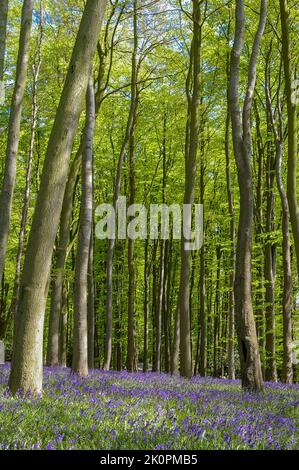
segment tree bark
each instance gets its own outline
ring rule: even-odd
[[[225,145],[226,167],[226,184],[230,222],[230,241],[231,245],[230,258],[230,273],[229,277],[230,287],[228,305],[228,378],[234,381],[235,377],[234,345],[235,325],[235,303],[234,294],[235,272],[235,215],[233,197],[231,182],[231,171],[230,167],[231,163],[230,148],[230,123],[229,96],[230,66],[230,55],[228,51],[226,59],[227,90],[227,105],[225,131]],[[229,23],[228,40],[229,42],[230,30],[231,18],[229,18]]]
[[[255,242],[261,247],[263,243],[262,235],[264,231],[263,193],[264,156],[264,148],[261,129],[260,117],[256,101],[254,101],[255,118],[256,126],[257,161],[257,167],[256,202],[254,213],[255,221]],[[263,378],[265,375],[264,361],[265,353],[265,323],[264,300],[264,272],[262,263],[259,262],[257,266],[257,272],[256,276],[258,284],[257,291],[255,297],[255,316],[257,332],[262,368]]]
[[[144,330],[143,337],[144,335],[143,346],[143,372],[148,372],[148,342],[149,320],[149,269],[148,264],[149,260],[148,253],[149,244],[148,237],[145,241],[144,262]]]
[[[243,109],[243,115],[241,119],[239,104],[239,71],[240,59],[244,43],[245,23],[244,0],[237,0],[236,5],[236,17],[235,38],[231,56],[230,84],[229,91],[234,153],[237,166],[240,195],[240,210],[236,256],[235,302],[236,316],[236,323],[239,347],[242,387],[257,392],[263,388],[261,368],[252,301],[251,282],[252,278],[251,267],[252,245],[253,206],[253,190],[251,166],[251,136],[250,119],[253,97],[256,81],[256,67],[260,44],[265,27],[267,0],[261,0],[261,9],[258,29],[255,37],[249,65],[247,89]]]
[[[1,105],[2,98],[4,99],[5,88],[4,87],[4,79],[5,57],[6,47],[7,27],[8,5],[8,0],[1,0],[0,7],[0,107]]]
[[[42,52],[43,30],[43,11],[41,7],[40,16],[40,32],[37,45],[36,58],[35,62],[32,67],[33,82],[32,97],[32,120],[30,138],[29,154],[26,172],[26,180],[24,198],[19,236],[16,266],[16,270],[13,295],[10,309],[10,313],[15,321],[16,315],[18,309],[21,271],[23,253],[29,207],[30,203],[32,169],[34,153],[34,147],[36,130],[38,119],[38,105],[37,100],[38,80],[42,63]]]
[[[4,268],[10,224],[12,203],[16,177],[16,172],[17,158],[19,143],[23,100],[24,96],[28,65],[29,47],[31,33],[31,29],[33,6],[33,0],[24,0],[22,11],[20,35],[15,84],[11,103],[6,154],[5,167],[0,199],[0,279],[2,279]]]
[[[289,9],[287,0],[279,0],[280,6],[281,29],[282,35],[281,41],[285,84],[285,90],[287,106],[288,122],[287,126],[288,130],[288,146],[287,193],[290,217],[295,247],[297,266],[297,273],[299,277],[299,210],[297,200],[297,157],[298,149],[297,126],[297,103],[296,94],[294,88],[293,79],[294,79],[291,66],[291,48],[289,28]]]
[[[62,313],[60,317],[59,336],[59,364],[62,368],[67,366],[67,355],[68,333],[68,319],[69,315],[68,308],[68,293],[66,287],[64,287],[62,295],[62,300],[61,311]]]
[[[88,285],[87,314],[88,336],[88,368],[92,370],[95,366],[95,295],[94,272],[94,247],[93,224],[93,215],[92,217],[92,225],[91,232],[89,253],[88,266]],[[93,204],[93,187],[92,189],[92,206]],[[92,179],[93,181],[93,174]],[[93,213],[93,207],[92,210]]]
[[[129,276],[128,293],[128,338],[127,361],[127,370],[130,372],[137,372],[136,345],[135,311],[135,275],[134,254],[135,240],[129,237],[128,242],[128,272]],[[129,147],[129,168],[130,176],[129,174],[130,186],[130,206],[135,204],[136,187],[135,186],[135,137],[136,115],[136,104],[135,109],[132,130],[131,128]],[[134,12],[134,17],[136,14],[136,9]]]
[[[93,221],[93,144],[95,121],[95,113],[94,90],[92,81],[90,78],[87,90],[86,101],[86,120],[82,146],[82,189],[79,233],[75,269],[74,294],[74,316],[73,339],[73,357],[72,370],[82,376],[88,376],[88,338],[89,334],[88,327],[88,280]]]
[[[67,252],[70,236],[70,232],[72,221],[74,196],[78,179],[78,175],[81,167],[82,157],[82,141],[71,164],[65,191],[61,215],[58,242],[55,259],[55,276],[51,296],[51,303],[49,319],[48,344],[47,355],[47,366],[53,366],[58,365],[59,359],[59,324],[60,320],[64,274],[64,270],[67,257]],[[100,111],[102,102],[108,82],[105,78],[107,45],[104,52],[98,43],[99,57],[99,69],[97,81],[98,90],[95,96],[95,109],[96,119]],[[107,31],[108,25],[105,26]],[[105,37],[108,35],[105,33]]]
[[[73,52],[64,86],[51,133],[45,158],[43,172],[27,248],[21,283],[20,302],[17,318],[18,323],[10,379],[10,390],[15,394],[20,388],[24,392],[40,393],[42,389],[43,327],[47,293],[47,282],[49,277],[54,244],[60,217],[68,170],[69,160],[88,82],[93,58],[106,5],[106,0],[87,0]]]
[[[265,261],[264,265],[265,279],[265,312],[266,326],[265,349],[265,380],[270,381],[277,381],[275,337],[275,263],[276,262],[275,255],[276,248],[271,239],[271,235],[274,230],[274,221],[275,199],[274,189],[275,179],[275,153],[273,156],[272,142],[268,141],[267,145],[266,190],[266,221],[265,231],[267,238],[265,245]],[[270,111],[267,103],[266,109],[267,113],[267,129],[269,135],[271,131],[270,116]],[[268,60],[270,59],[271,49],[266,62],[266,67],[265,80],[266,86],[269,79],[269,69]]]
[[[199,116],[200,69],[201,28],[201,4],[200,0],[193,0],[193,29],[192,52],[189,60],[192,61],[193,81],[192,95],[190,98],[190,120],[189,137],[187,130],[186,141],[188,140],[188,148],[185,157],[185,180],[184,203],[192,206],[194,202],[194,198],[196,177],[196,165],[198,146]],[[190,278],[191,261],[190,252],[184,248],[187,241],[182,230],[181,253],[181,268],[179,296],[180,332],[180,372],[182,376],[189,378],[192,376],[192,359],[191,342],[190,311],[189,295],[190,289]],[[191,228],[191,210],[190,213],[190,219],[188,222]]]
[[[282,173],[283,149],[284,136],[283,127],[283,121],[280,97],[280,83],[277,92],[277,107],[278,123],[276,123],[272,106],[272,102],[269,81],[266,84],[266,93],[267,101],[273,133],[274,133],[276,154],[275,159],[276,164],[275,167],[276,180],[281,202],[282,210],[282,235],[283,269],[283,296],[282,303],[283,325],[283,381],[286,383],[292,383],[293,379],[292,352],[292,311],[293,307],[292,296],[292,275],[291,252],[289,213],[289,209],[288,200],[284,185]]]

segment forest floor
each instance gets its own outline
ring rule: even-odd
[[[92,371],[88,378],[83,379],[71,374],[70,369],[44,369],[44,392],[42,398],[12,397],[6,389],[10,365],[0,366],[0,449],[158,449],[180,450],[215,449],[299,449],[299,385],[266,384],[265,392],[259,396],[242,393],[239,381],[195,377],[189,381],[163,374]]]

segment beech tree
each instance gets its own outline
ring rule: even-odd
[[[24,94],[27,74],[29,46],[30,41],[33,5],[33,0],[24,0],[22,11],[19,44],[15,82],[10,111],[10,117],[8,127],[8,134],[4,175],[1,189],[0,202],[0,280],[3,276],[9,231],[14,188],[15,184],[17,159],[20,135],[20,129]],[[3,13],[5,14],[5,4]]]
[[[82,195],[77,252],[76,258],[74,292],[74,323],[73,346],[73,363],[72,370],[82,376],[88,375],[88,272],[93,226],[93,141],[95,121],[95,105],[94,90],[92,80],[90,78],[87,90],[86,101],[86,121],[82,145]]]
[[[8,5],[8,0],[3,0],[0,5],[0,100],[4,99],[4,71],[5,61],[6,43],[7,27]],[[1,106],[1,101],[0,104]]]
[[[93,58],[106,5],[105,0],[88,0],[85,7],[64,86],[47,149],[39,193],[31,228],[21,282],[21,298],[17,315],[15,340],[10,379],[10,389],[14,394],[20,389],[24,392],[40,393],[42,388],[43,330],[45,308],[52,255],[63,199],[67,176],[68,165],[73,143],[86,90]]]
[[[236,253],[235,295],[236,321],[241,367],[242,387],[254,390],[261,390],[263,386],[261,367],[252,302],[251,281],[252,277],[251,268],[252,244],[253,205],[253,195],[251,161],[251,127],[250,120],[253,96],[256,82],[256,68],[260,45],[266,22],[266,12],[267,4],[266,0],[261,1],[260,19],[252,50],[248,72],[248,80],[245,101],[244,99],[242,118],[239,106],[239,73],[240,59],[244,45],[245,19],[244,4],[243,0],[237,0],[236,7],[235,38],[231,56],[230,85],[229,90],[232,130],[234,151],[238,174],[240,197],[240,212]]]
[[[201,1],[194,0],[193,5],[193,35],[190,59],[190,71],[193,77],[192,84],[192,93],[188,98],[188,118],[186,134],[185,155],[185,183],[184,204],[188,204],[193,205],[194,199],[198,145],[200,85],[200,46]],[[180,332],[180,374],[186,377],[191,377],[192,373],[192,358],[190,330],[190,315],[189,292],[190,286],[189,282],[190,270],[190,253],[186,248],[187,239],[182,231],[181,256],[181,268],[179,298]],[[191,219],[189,222],[191,228]]]
[[[289,22],[289,8],[287,0],[279,0],[280,7],[281,29],[282,56],[284,71],[286,100],[287,106],[288,132],[288,164],[287,187],[287,193],[291,223],[294,240],[295,250],[297,261],[297,272],[299,276],[299,209],[297,201],[297,157],[298,149],[297,126],[297,113],[296,86],[294,74],[292,70],[291,49],[291,42]]]

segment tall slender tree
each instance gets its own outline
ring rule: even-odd
[[[5,90],[4,85],[4,72],[5,60],[6,44],[7,28],[8,6],[8,0],[2,0],[0,4],[0,105],[1,107],[1,102],[4,97]]]
[[[73,343],[73,359],[72,370],[82,376],[88,375],[88,273],[93,225],[93,144],[95,121],[95,108],[94,89],[91,77],[87,88],[86,101],[86,120],[82,146],[82,189],[80,218],[80,222],[75,270],[74,293],[74,320]]]
[[[21,388],[25,392],[40,393],[42,388],[43,330],[48,281],[50,272],[52,254],[60,216],[67,177],[69,161],[75,135],[77,129],[95,51],[106,5],[106,0],[87,0],[84,10],[65,82],[48,144],[37,202],[33,218],[25,259],[21,283],[21,298],[17,315],[17,329],[10,378],[10,389],[14,394]]]
[[[273,99],[271,95],[270,78],[266,82],[266,96],[275,143],[275,168],[276,180],[281,202],[282,212],[282,240],[283,262],[283,293],[282,304],[283,326],[283,376],[282,378],[285,383],[292,383],[293,379],[292,350],[292,282],[292,274],[291,251],[289,209],[288,200],[283,179],[282,165],[283,161],[284,127],[281,99],[281,72],[277,90],[277,97],[276,114],[273,109],[274,107]]]
[[[290,215],[290,219],[294,241],[297,264],[297,273],[299,277],[299,209],[297,199],[297,163],[298,147],[297,124],[297,104],[294,75],[292,68],[291,51],[290,24],[290,14],[288,0],[279,0],[280,7],[282,56],[283,60],[286,101],[287,102],[288,136],[287,191],[288,202]]]
[[[200,33],[201,13],[201,0],[193,0],[193,33],[192,46],[190,56],[190,60],[192,64],[191,69],[193,73],[192,88],[192,94],[189,98],[189,115],[188,119],[189,125],[186,134],[185,175],[185,181],[184,204],[188,205],[193,205],[194,201],[196,177],[196,172],[198,145],[200,88],[200,52],[201,46],[200,41],[201,37]],[[191,331],[190,330],[190,306],[189,299],[191,258],[190,251],[186,250],[186,242],[188,242],[182,230],[181,255],[181,267],[179,297],[180,333],[180,372],[182,376],[191,377],[192,373]],[[190,219],[188,222],[191,228],[191,220],[192,216],[190,210]]]
[[[249,67],[246,95],[243,106],[242,117],[239,105],[240,94],[239,87],[239,76],[240,60],[244,44],[245,24],[244,0],[236,0],[235,38],[231,56],[230,80],[229,93],[234,153],[237,167],[240,196],[240,211],[236,255],[235,301],[237,334],[238,338],[241,369],[242,386],[247,389],[259,391],[263,386],[260,360],[252,302],[252,275],[251,268],[252,246],[253,212],[253,189],[251,163],[251,125],[250,120],[252,103],[256,82],[256,68],[260,45],[266,23],[267,1],[261,0],[261,5],[259,23],[252,50]]]
[[[230,379],[235,379],[234,347],[235,325],[235,301],[234,294],[235,272],[235,240],[236,236],[235,223],[235,214],[233,196],[231,170],[230,134],[230,126],[231,122],[230,118],[229,99],[230,66],[230,54],[228,49],[226,57],[227,96],[227,105],[225,127],[225,145],[226,167],[226,183],[230,222],[230,241],[231,245],[230,256],[231,260],[229,280],[230,278],[230,284],[228,312],[228,366],[228,375]],[[227,37],[227,46],[229,46],[231,27],[231,14],[229,14],[229,19]]]
[[[11,102],[9,124],[4,175],[1,189],[0,200],[0,280],[2,279],[4,268],[10,224],[12,203],[16,177],[17,159],[20,135],[20,130],[23,101],[27,74],[32,18],[34,0],[24,0],[22,10],[20,34],[15,83]]]
[[[27,222],[30,203],[32,175],[34,152],[34,147],[36,134],[36,130],[38,122],[38,104],[37,99],[38,87],[38,83],[42,62],[42,45],[44,33],[44,15],[42,1],[40,4],[40,29],[37,41],[34,62],[32,66],[32,77],[33,81],[32,88],[32,119],[30,137],[29,152],[26,173],[26,180],[23,205],[19,235],[18,247],[16,265],[16,269],[14,285],[14,290],[10,310],[14,319],[18,308],[19,297],[20,279],[21,272]]]

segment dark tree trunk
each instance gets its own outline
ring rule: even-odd
[[[237,0],[236,5],[236,17],[235,38],[231,56],[230,84],[229,91],[234,153],[237,166],[240,195],[240,212],[236,256],[235,301],[236,315],[236,323],[239,347],[241,370],[242,386],[247,389],[257,391],[263,388],[261,368],[252,301],[251,268],[252,244],[253,212],[253,188],[251,168],[251,136],[250,119],[253,95],[256,81],[256,67],[260,44],[266,23],[266,0],[261,0],[261,8],[259,24],[252,51],[249,68],[247,90],[243,108],[243,115],[241,119],[239,104],[239,71],[240,59],[244,43],[245,23],[244,0]]]
[[[190,57],[190,69],[193,73],[193,83],[192,94],[189,98],[189,103],[188,107],[190,111],[189,128],[186,133],[185,177],[184,205],[193,205],[194,201],[198,144],[199,118],[200,69],[201,28],[201,4],[200,0],[193,0],[193,30],[192,49]],[[186,239],[182,229],[181,254],[181,268],[178,309],[180,318],[180,372],[182,376],[189,378],[192,376],[192,362],[191,339],[190,316],[190,304],[189,300],[190,292],[190,279],[191,259],[190,252],[185,245],[190,241]],[[191,228],[191,220],[192,216],[190,211],[188,224]]]

